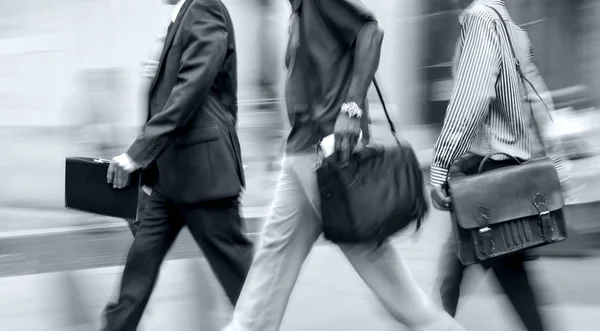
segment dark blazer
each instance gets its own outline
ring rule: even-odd
[[[167,35],[157,71],[149,90],[148,119],[143,132],[128,150],[128,155],[142,167],[142,183],[153,187],[176,203],[188,204],[238,196],[245,184],[241,156],[241,150],[236,131],[237,113],[237,67],[234,31],[230,16],[221,0],[188,0],[184,4]]]

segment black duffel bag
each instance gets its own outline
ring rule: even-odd
[[[428,210],[422,171],[414,150],[409,145],[401,144],[397,137],[395,127],[390,117],[377,81],[373,80],[392,133],[398,145],[393,147],[366,147],[352,155],[347,167],[341,168],[334,156],[324,158],[317,172],[317,177],[321,201],[321,209],[324,237],[334,243],[374,243],[380,246],[387,238],[415,222],[417,231]]]

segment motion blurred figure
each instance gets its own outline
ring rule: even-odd
[[[148,119],[143,132],[126,152],[114,158],[107,173],[107,181],[117,188],[128,186],[130,174],[141,168],[141,182],[150,195],[144,205],[141,223],[129,252],[122,278],[118,301],[107,305],[104,314],[105,322],[102,331],[131,331],[137,328],[154,287],[163,260],[183,226],[187,226],[209,262],[231,303],[235,305],[251,263],[253,244],[243,235],[239,206],[239,197],[245,182],[242,168],[240,147],[236,132],[237,112],[237,76],[236,51],[233,26],[225,5],[219,0],[180,0],[170,1],[175,7],[156,72],[149,89]]]
[[[66,98],[62,108],[61,121],[64,125],[71,127],[75,142],[85,149],[83,154],[92,154],[96,157],[105,158],[111,157],[121,141],[120,137],[115,127],[122,119],[121,117],[127,107],[122,92],[123,70],[119,68],[98,68],[96,69],[82,69],[77,73],[75,82],[76,86],[74,93]]]
[[[258,24],[259,38],[257,51],[259,55],[258,57],[258,83],[260,91],[259,102],[257,106],[263,115],[264,119],[260,121],[266,126],[261,128],[258,132],[263,140],[262,142],[265,146],[267,169],[270,171],[278,168],[285,148],[285,135],[286,123],[285,112],[280,101],[281,94],[279,90],[279,80],[278,75],[280,68],[274,63],[278,63],[275,57],[278,53],[278,49],[277,45],[278,35],[277,30],[272,28],[277,24],[276,19],[277,14],[276,9],[275,2],[280,0],[257,0],[260,13]]]
[[[481,0],[467,1],[451,0],[466,9],[460,14],[461,36],[456,49],[454,64],[454,86],[441,133],[434,147],[434,155],[431,167],[432,201],[435,207],[441,210],[450,211],[451,202],[443,187],[452,165],[458,172],[469,176],[477,173],[480,162],[488,155],[503,153],[525,161],[550,150],[543,131],[549,119],[547,112],[552,110],[552,102],[543,79],[533,61],[533,49],[527,33],[515,24],[501,0]],[[538,308],[538,299],[533,291],[529,275],[524,263],[530,254],[521,252],[509,256],[486,261],[481,266],[486,270],[492,269],[501,286],[529,331],[545,331]],[[465,268],[456,256],[456,242],[452,234],[443,249],[437,284],[444,309],[453,317],[456,313]],[[529,79],[542,96],[547,96],[543,102],[536,96],[529,95],[520,81],[510,46],[511,40],[524,75]],[[485,171],[515,164],[505,156],[496,154],[486,165]],[[563,179],[565,170],[561,158],[555,158],[558,172]],[[498,11],[506,22],[510,36],[506,34],[502,22],[494,10]],[[529,97],[531,104],[525,102]]]
[[[334,132],[338,154],[342,161],[347,160],[357,144],[362,126],[364,144],[369,140],[367,93],[379,64],[383,33],[372,13],[359,0],[292,0],[291,27],[286,59],[288,74],[286,86],[286,105],[292,128],[287,141],[286,152],[273,203],[262,232],[260,245],[230,324],[225,329],[229,331],[275,331],[279,330],[291,293],[305,259],[322,231],[319,196],[315,171],[320,159],[319,141]],[[338,245],[355,269],[394,318],[412,330],[462,330],[453,319],[435,306],[418,286],[393,246],[387,242],[380,247],[368,245]]]

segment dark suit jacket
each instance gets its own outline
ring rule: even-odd
[[[148,119],[143,132],[128,150],[128,155],[143,168],[142,183],[153,187],[176,203],[188,204],[238,196],[244,185],[244,179],[240,146],[236,131],[237,113],[237,72],[236,51],[233,26],[228,12],[221,0],[188,0],[183,5],[167,36],[157,71],[149,90]]]

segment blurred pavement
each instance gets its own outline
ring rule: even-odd
[[[116,288],[122,262],[131,238],[124,233],[118,234],[105,235],[80,234],[86,241],[77,241],[71,236],[43,236],[30,238],[29,245],[45,249],[36,256],[29,256],[27,245],[13,246],[10,239],[0,239],[0,265],[11,272],[3,272],[0,280],[0,319],[3,331],[92,330],[97,328],[101,309]],[[292,296],[282,331],[328,330],[334,331],[398,330],[336,247],[321,241],[311,253]],[[216,330],[227,321],[231,309],[199,251],[189,244],[181,246],[186,238],[180,238],[178,245],[171,254],[172,259],[164,264],[159,281],[140,331],[177,330]],[[595,331],[600,313],[600,284],[596,281],[600,270],[600,258],[586,260],[544,259],[530,263],[539,291],[545,294],[543,311],[551,323],[550,331]],[[502,296],[498,297],[492,276],[476,278],[466,289],[457,319],[469,330],[484,330],[489,331],[520,330],[520,326]],[[427,292],[431,293],[436,270],[437,255],[449,230],[448,216],[434,211],[416,242],[406,233],[399,236],[394,243],[418,282]],[[81,303],[76,307],[68,294],[75,289],[66,286],[78,286]],[[479,268],[471,268],[468,277],[482,276]],[[98,241],[107,241],[98,253]],[[64,270],[84,268],[70,273]],[[91,251],[87,256],[81,252]]]

